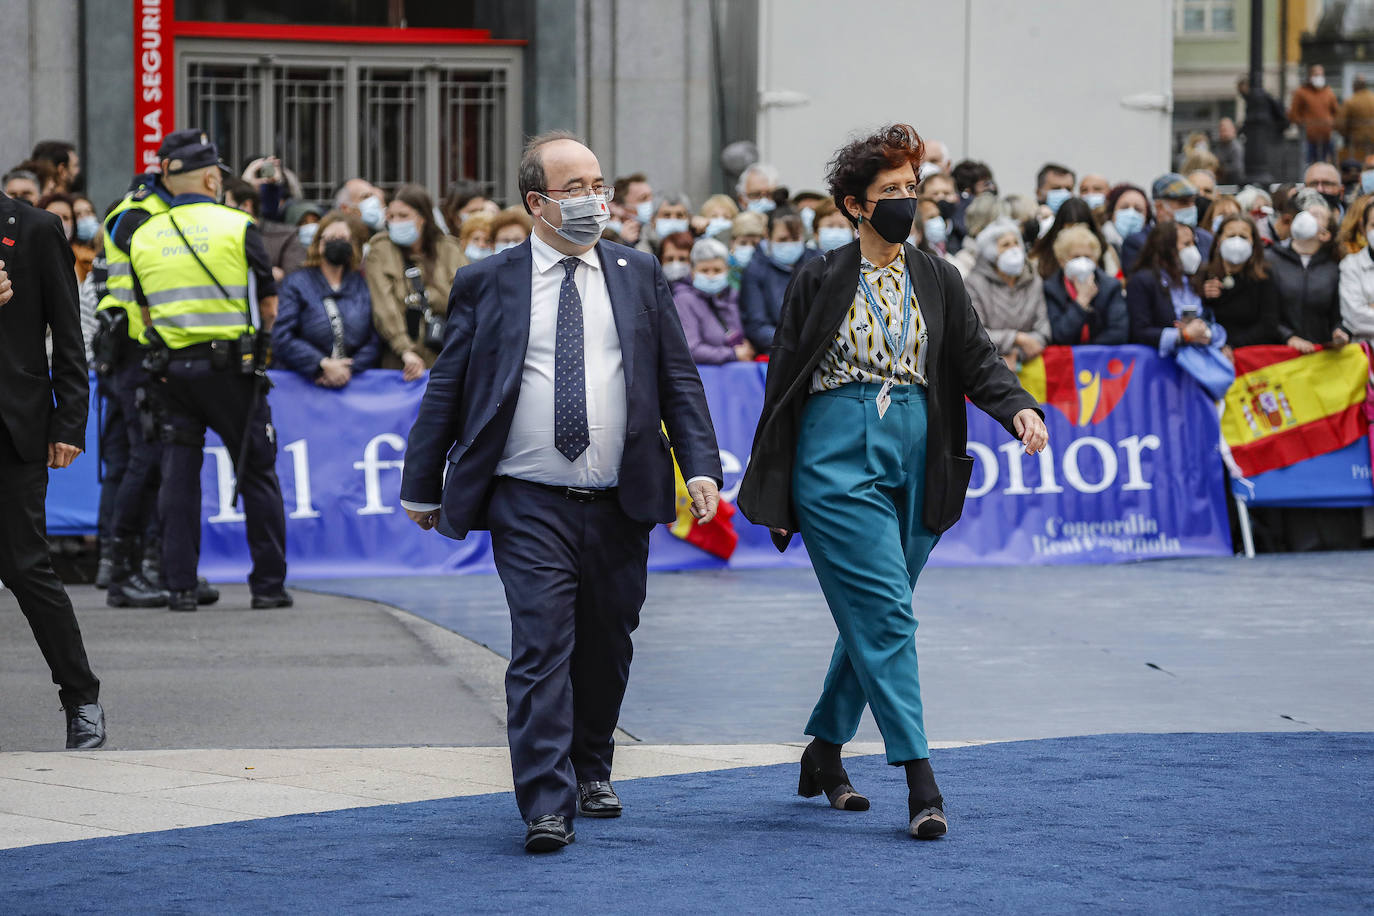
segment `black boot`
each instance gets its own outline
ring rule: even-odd
[[[113,538],[108,536],[101,536],[98,542],[99,556],[94,585],[97,589],[107,589],[112,579],[113,561]]]
[[[219,590],[212,585],[203,577],[199,577],[196,591],[197,603],[202,606],[215,604],[219,599],[220,595]]]
[[[169,610],[183,612],[193,612],[197,610],[198,603],[197,589],[170,591],[168,604]]]
[[[934,778],[929,758],[908,761],[904,764],[909,790],[909,831],[911,836],[920,839],[934,839],[944,835],[949,827],[943,808],[944,802]]]
[[[161,557],[161,538],[145,536],[141,560],[141,572],[143,579],[156,588],[165,589],[165,583],[162,578]]]
[[[846,771],[840,762],[840,746],[815,738],[802,754],[798,792],[800,796],[809,798],[825,793],[831,806],[837,810],[866,811],[870,806],[869,800],[854,789]]]
[[[114,607],[130,607],[149,608],[166,606],[168,602],[167,593],[153,586],[144,579],[138,569],[140,554],[138,540],[131,538],[115,538],[112,545],[113,561],[110,586],[107,595],[107,605]]]

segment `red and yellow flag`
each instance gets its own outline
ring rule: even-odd
[[[738,545],[738,535],[732,523],[735,507],[723,499],[719,502],[717,514],[711,522],[699,525],[690,512],[691,501],[682,472],[674,457],[674,469],[676,488],[676,520],[670,527],[671,533],[678,538],[724,560],[729,560]]]
[[[1135,361],[1125,362],[1117,356],[1110,356],[1103,364],[1086,361],[1080,366],[1073,347],[1047,347],[1041,355],[1021,366],[1018,374],[1022,385],[1040,404],[1057,408],[1072,425],[1081,427],[1103,421],[1121,401],[1132,377]]]
[[[1345,447],[1367,433],[1369,425],[1363,414],[1369,365],[1363,350],[1356,345],[1301,355],[1287,346],[1260,346],[1235,349],[1236,381],[1226,395],[1226,408],[1222,418],[1222,433],[1244,475],[1250,476],[1283,467]]]

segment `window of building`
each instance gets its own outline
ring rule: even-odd
[[[1236,34],[1236,0],[1178,0],[1175,5],[1176,33],[1183,36],[1222,36]]]

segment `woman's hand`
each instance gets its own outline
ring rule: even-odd
[[[412,382],[417,380],[423,376],[425,372],[424,360],[414,351],[408,351],[402,355],[403,367],[403,381]]]
[[[1175,323],[1180,329],[1180,335],[1185,343],[1191,344],[1204,345],[1210,344],[1212,335],[1210,326],[1200,318],[1193,318],[1185,324]]]
[[[1342,328],[1337,328],[1332,334],[1332,343],[1337,347],[1342,347],[1350,343],[1350,338],[1347,332]],[[0,288],[3,288],[3,284],[0,284]]]
[[[1044,349],[1044,345],[1037,336],[1023,332],[1017,332],[1014,345],[1021,351],[1024,361],[1028,362],[1041,355]]]
[[[1098,288],[1095,277],[1089,277],[1076,285],[1075,302],[1086,310],[1092,311],[1092,303],[1098,292]]]
[[[752,361],[756,358],[757,354],[754,348],[748,340],[734,347],[735,356],[738,361],[747,362]]]
[[[1013,420],[1014,428],[1027,453],[1033,455],[1041,451],[1048,443],[1048,432],[1043,420],[1036,410],[1026,408],[1017,413]]]
[[[1292,335],[1286,342],[1287,346],[1302,354],[1309,354],[1315,352],[1317,348],[1313,343],[1296,335]]]
[[[348,384],[351,379],[351,373],[352,359],[342,358],[327,358],[320,361],[321,375],[318,380],[318,384],[331,388],[341,388]]]
[[[1205,281],[1203,288],[1203,294],[1205,298],[1212,299],[1220,297],[1223,289],[1221,280],[1215,278],[1211,278]]]

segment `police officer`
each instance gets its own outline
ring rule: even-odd
[[[111,541],[108,545],[111,562],[107,602],[110,606],[158,607],[167,605],[168,597],[157,582],[148,580],[141,567],[145,552],[140,540],[155,521],[161,447],[159,436],[140,419],[140,405],[146,401],[152,382],[142,365],[147,339],[141,312],[135,300],[133,278],[127,250],[132,233],[150,216],[168,210],[172,196],[153,175],[138,175],[130,192],[109,212],[104,227],[105,292],[97,307],[98,328],[94,344],[96,369],[103,389],[112,396],[103,433],[124,438],[114,453],[117,460],[107,465],[101,504],[102,516],[109,501]]]
[[[248,215],[217,203],[223,189],[218,150],[202,131],[191,129],[169,134],[159,151],[164,186],[172,194],[167,211],[150,216],[133,232],[128,249],[135,293],[154,353],[149,364],[161,384],[156,387],[162,406],[162,480],[158,502],[163,534],[163,573],[172,610],[195,610],[200,537],[201,471],[206,427],[218,433],[234,462],[241,492],[253,567],[249,577],[253,608],[288,607],[293,601],[285,589],[285,515],[275,467],[276,442],[266,395],[263,349],[277,310],[272,268],[260,234]]]

